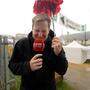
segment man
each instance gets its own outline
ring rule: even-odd
[[[46,15],[42,14],[38,14],[40,15],[35,16],[32,21],[32,33],[31,31],[27,38],[24,38],[18,41],[15,46],[14,49],[11,59],[9,63],[9,67],[12,72],[16,75],[20,75],[21,77],[21,83],[20,90],[56,90],[55,76],[55,72],[56,72],[61,75],[64,75],[67,69],[68,65],[68,63],[66,59],[64,49],[63,51],[62,45],[59,39],[60,38],[54,37],[54,36],[53,32],[50,29],[50,18]],[[41,52],[36,51],[32,48],[35,48],[33,43],[34,43],[37,38],[42,38],[43,36],[45,46],[43,51]]]

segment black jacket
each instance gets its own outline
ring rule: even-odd
[[[12,72],[16,75],[20,75],[21,77],[21,85],[20,90],[56,90],[55,77],[55,72],[59,73],[60,75],[64,75],[67,69],[68,65],[68,63],[66,59],[64,50],[62,48],[62,50],[58,56],[55,55],[52,48],[51,47],[51,43],[52,39],[49,35],[46,41],[45,42],[45,47],[42,58],[43,58],[43,67],[40,69],[35,71],[31,71],[31,69],[29,63],[29,62],[34,55],[38,53],[34,51],[33,52],[32,47],[34,40],[31,33],[28,36],[28,38],[24,38],[18,41],[15,45],[13,53],[10,61],[9,62],[9,67]]]

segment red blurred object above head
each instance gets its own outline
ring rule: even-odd
[[[35,0],[34,7],[33,8],[33,12],[36,14],[46,14],[51,17],[53,15],[59,14],[57,13],[61,10],[60,6],[63,2],[63,0]]]

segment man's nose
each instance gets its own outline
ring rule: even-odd
[[[41,37],[42,37],[42,32],[39,32],[38,36]]]

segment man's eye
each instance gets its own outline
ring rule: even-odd
[[[39,30],[35,30],[35,32],[39,32]]]
[[[44,33],[46,33],[46,31],[41,31]]]

